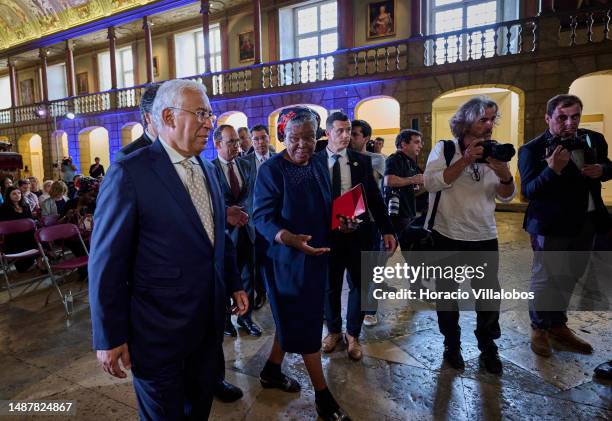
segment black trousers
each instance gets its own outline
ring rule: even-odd
[[[499,310],[500,302],[496,300],[481,300],[476,302],[477,326],[474,333],[478,341],[478,347],[481,351],[498,349],[493,341],[501,336],[499,321]],[[457,301],[448,300],[437,301],[437,307],[438,322],[440,331],[445,337],[444,344],[452,347],[460,344],[461,329],[459,325],[459,306]],[[471,260],[477,252],[498,252],[498,239],[479,241],[461,241],[448,238],[433,230],[433,236],[436,249],[443,251],[467,251],[466,259]],[[499,291],[500,287],[497,275],[499,262],[497,253],[488,253],[487,266],[487,271],[489,275],[480,280],[474,277],[471,282],[471,289],[490,289]],[[459,285],[454,279],[436,279],[436,291],[456,291]],[[464,262],[475,265],[482,262]]]
[[[237,243],[235,243],[237,259],[237,267],[242,280],[242,286],[248,297],[249,301],[249,309],[241,318],[250,320],[252,312],[252,304],[254,301],[254,249],[245,227],[239,229]],[[228,302],[228,317],[232,316],[230,311],[231,303]]]

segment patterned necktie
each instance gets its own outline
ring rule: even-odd
[[[236,200],[240,195],[240,187],[238,178],[234,169],[234,164],[233,162],[229,162],[227,163],[228,167],[228,172],[230,188],[233,195]]]
[[[206,183],[203,177],[198,174],[193,167],[193,163],[188,158],[180,162],[180,164],[186,171],[186,186],[192,200],[193,204],[196,209],[205,230],[212,244],[214,244],[214,225],[212,204]]]
[[[341,177],[340,164],[339,159],[341,155],[337,154],[331,155],[335,160],[334,164],[332,168],[332,193],[334,199],[341,195]]]

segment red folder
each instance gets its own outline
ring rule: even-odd
[[[337,229],[340,225],[339,215],[349,218],[354,218],[366,212],[365,200],[364,202],[362,183],[360,183],[337,198],[333,201],[332,212],[332,221],[331,226],[332,230]]]

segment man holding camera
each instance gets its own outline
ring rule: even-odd
[[[535,297],[530,303],[530,315],[532,327],[531,348],[534,353],[546,357],[552,354],[550,338],[579,352],[592,353],[591,345],[577,336],[568,328],[566,311],[576,283],[586,270],[596,231],[606,233],[611,227],[610,218],[601,197],[601,183],[612,178],[612,164],[608,158],[608,146],[602,134],[578,128],[583,107],[581,101],[576,95],[556,95],[548,101],[545,119],[549,129],[523,146],[519,152],[519,169],[521,176],[522,193],[530,202],[524,219],[524,229],[530,234],[534,257],[530,287]]]
[[[497,103],[486,97],[475,97],[463,104],[450,120],[450,128],[455,139],[437,143],[430,154],[423,177],[425,188],[430,192],[429,207],[425,226],[431,229],[436,251],[466,251],[470,256],[462,255],[462,259],[486,252],[490,257],[487,263],[487,276],[481,279],[473,278],[470,285],[474,289],[500,290],[499,282],[497,278],[498,260],[498,243],[495,216],[496,198],[505,202],[512,200],[515,194],[515,185],[507,163],[493,157],[499,155],[492,153],[491,138],[493,129],[499,117]],[[502,364],[494,341],[500,337],[499,312],[499,300],[478,300],[476,304],[477,322],[475,333],[481,353],[480,360],[488,372],[498,374],[502,373]],[[460,346],[459,306],[456,300],[437,300],[438,327],[444,336],[444,360],[455,369],[463,370],[465,365]],[[457,291],[460,279],[436,279],[436,291]],[[500,145],[500,150],[513,149],[512,145]]]

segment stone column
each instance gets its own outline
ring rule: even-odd
[[[151,83],[154,82],[153,62],[152,47],[152,43],[151,26],[146,15],[143,19],[143,23],[142,27],[144,31],[145,50],[145,54],[146,60],[145,60],[147,79],[147,83]]]
[[[39,51],[40,64],[41,90],[41,102],[46,102],[48,99],[48,92],[47,69],[47,49],[41,48]]]
[[[411,37],[422,37],[422,0],[412,0],[411,3]]]
[[[540,11],[539,14],[553,13],[554,11],[554,0],[539,0],[539,7]]]
[[[338,49],[348,49],[354,47],[354,34],[353,11],[353,0],[338,0],[337,7],[338,7],[337,14],[337,21],[339,38],[338,41]]]
[[[67,40],[65,46],[66,44],[65,53],[65,64],[66,70],[67,86],[68,96],[71,97],[76,96],[75,68],[74,63],[74,54],[73,56],[74,42],[71,40]]]
[[[261,0],[252,0],[253,8],[253,12],[254,44],[254,64],[259,64],[262,62],[261,45]]]
[[[111,81],[111,89],[117,89],[117,82],[116,59],[116,42],[115,27],[109,27],[108,30],[109,49],[110,53]]]
[[[8,60],[9,75],[10,81],[11,107],[15,108],[15,107],[19,106],[17,91],[17,77],[16,64],[14,59],[10,58]]]
[[[209,39],[209,22],[210,4],[209,0],[201,0],[201,7],[200,12],[202,15],[203,41],[204,60],[205,66],[205,72],[211,72],[210,60]]]

